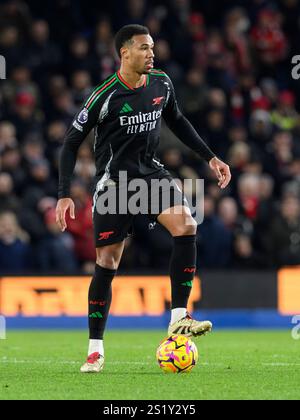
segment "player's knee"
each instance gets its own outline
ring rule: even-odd
[[[175,227],[174,228],[173,233],[172,231],[173,236],[180,236],[195,235],[197,232],[197,223],[191,216],[184,221],[184,223],[179,224]]]
[[[113,270],[117,270],[118,268],[119,262],[117,257],[113,254],[108,254],[104,253],[100,255],[98,255],[96,261],[97,265],[101,266],[101,267]]]

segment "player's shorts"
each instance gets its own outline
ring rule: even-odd
[[[170,175],[164,175],[164,178],[156,178],[147,180],[147,183],[140,187],[131,189],[134,191],[128,191],[128,184],[116,183],[109,179],[104,182],[104,184],[95,188],[93,204],[93,218],[95,242],[96,248],[120,242],[132,234],[132,226],[134,218],[137,214],[145,214],[149,219],[149,223],[157,223],[157,218],[163,211],[176,206],[189,206],[186,198],[180,187]],[[133,180],[138,183],[141,180]]]

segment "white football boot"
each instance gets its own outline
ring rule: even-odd
[[[205,335],[212,331],[212,323],[209,321],[200,321],[194,320],[188,313],[185,317],[168,326],[168,335],[177,335],[175,334],[183,335],[187,337],[195,337]]]
[[[80,372],[83,373],[100,373],[104,366],[104,357],[102,356],[97,352],[95,352],[88,356],[86,363],[81,367]]]

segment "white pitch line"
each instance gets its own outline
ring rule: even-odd
[[[4,365],[7,364],[21,364],[44,365],[48,364],[56,365],[80,365],[81,362],[72,361],[42,360],[32,360],[4,359],[0,360],[0,364]],[[121,361],[107,361],[105,365],[110,365],[115,366],[119,365],[140,366],[152,366],[157,363],[154,359],[152,362],[146,361],[141,362]],[[203,363],[199,363],[199,366],[203,368],[220,368],[227,369],[229,365],[218,363],[214,364],[205,362]]]
[[[60,360],[33,360],[27,359],[29,360],[9,359],[4,357],[0,360],[0,364],[38,364],[36,365],[53,364],[80,365],[80,361]],[[139,362],[127,361],[107,361],[106,364],[111,365],[136,365],[145,366],[145,365],[149,366],[155,364],[155,360],[152,361],[143,361]],[[263,362],[260,366],[281,367],[287,367],[300,366],[300,363],[290,363],[286,362],[278,363],[273,363]],[[218,363],[199,362],[199,366],[202,367],[225,368],[228,368],[228,364]],[[234,369],[234,363],[230,366]]]
[[[290,366],[300,366],[300,363],[262,363],[263,366],[268,366],[279,367],[283,366],[281,367]]]
[[[68,364],[73,365],[80,364],[80,362],[72,361],[42,360],[19,360],[15,359],[13,360],[0,360],[1,365],[2,364],[54,364],[52,365],[59,364]],[[131,365],[152,365],[152,363],[150,362],[129,362],[123,361],[125,362],[118,361],[115,361],[111,362],[106,362],[106,364],[117,365],[122,365],[126,364]]]

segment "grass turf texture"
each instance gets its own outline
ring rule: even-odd
[[[281,332],[260,331],[242,332],[215,332],[206,337],[195,340],[199,351],[199,362],[192,372],[186,375],[164,374],[160,369],[155,358],[156,347],[165,336],[164,331],[108,332],[106,336],[106,362],[103,372],[95,375],[79,373],[79,369],[84,360],[87,343],[86,333],[80,332],[8,332],[6,340],[0,340],[0,399],[97,399],[156,400],[247,399],[300,399],[300,341],[293,340],[289,331]]]

